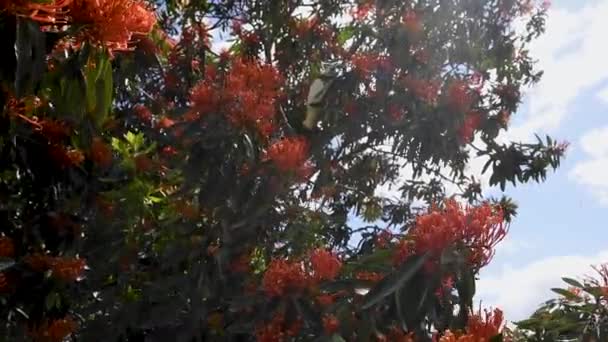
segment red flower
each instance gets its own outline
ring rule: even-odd
[[[50,260],[50,268],[52,271],[53,276],[57,278],[67,282],[71,282],[79,280],[82,276],[85,270],[86,265],[86,261],[84,259],[76,258],[66,258],[58,257]]]
[[[84,161],[85,157],[83,152],[77,149],[73,149],[67,150],[62,146],[58,145],[50,145],[49,148],[49,155],[61,168],[65,168],[73,166],[79,166]]]
[[[149,124],[152,120],[152,114],[150,110],[145,106],[140,104],[136,105],[133,109],[135,113],[135,114],[138,118],[140,120],[144,123]]]
[[[415,37],[419,36],[423,29],[421,21],[418,15],[415,11],[410,10],[404,13],[402,17],[402,22],[406,30],[411,36]]]
[[[411,93],[422,101],[430,105],[434,105],[437,100],[439,88],[439,84],[437,82],[419,79],[409,76],[404,79],[404,85]]]
[[[383,279],[385,275],[375,272],[369,272],[363,271],[355,274],[355,278],[358,280],[371,282],[374,283],[379,281]]]
[[[332,335],[333,334],[338,330],[339,326],[339,322],[337,318],[333,315],[329,314],[323,317],[322,320],[324,332],[328,335]]]
[[[315,249],[310,255],[310,261],[312,266],[313,272],[315,279],[320,280],[334,280],[338,275],[341,269],[342,265],[341,261],[332,253],[323,249]]]
[[[388,108],[388,112],[389,116],[393,121],[398,122],[402,120],[405,116],[406,110],[395,104],[391,104]]]
[[[365,19],[367,17],[374,7],[374,2],[368,0],[358,5],[352,12],[353,19],[356,21],[361,21]]]
[[[284,342],[286,335],[283,330],[283,326],[285,322],[284,316],[278,313],[269,323],[263,326],[259,326],[256,330],[256,342]]]
[[[482,317],[481,307],[478,313],[473,314],[469,318],[466,329],[467,334],[473,335],[476,341],[488,341],[497,335],[499,335],[503,324],[503,312],[497,308],[492,311],[485,310]]]
[[[0,257],[11,258],[15,257],[15,247],[12,239],[8,237],[4,236],[3,236],[1,237],[0,238]]]
[[[212,75],[208,75],[204,80],[193,87],[190,93],[190,101],[193,109],[201,115],[214,113],[225,115],[234,126],[241,128],[255,128],[262,137],[268,137],[274,128],[273,124],[276,111],[275,103],[280,96],[279,88],[281,80],[277,70],[272,65],[264,65],[254,62],[237,59],[232,62],[231,67],[221,81]]]
[[[158,127],[162,129],[166,129],[172,127],[174,124],[175,126],[175,121],[167,117],[162,117],[158,122]]]
[[[32,332],[35,341],[40,342],[60,342],[64,341],[67,337],[74,333],[78,327],[77,323],[69,317],[66,318],[54,320],[49,322],[44,323]]]
[[[95,164],[102,168],[108,168],[112,163],[113,158],[111,148],[99,137],[95,137],[92,141],[90,152],[90,157]]]
[[[0,0],[0,12],[8,11],[10,14],[28,17],[35,21],[46,24],[59,24],[67,22],[67,7],[71,4],[72,0],[54,0],[42,3],[40,2],[25,0]]]
[[[266,153],[266,159],[272,161],[278,170],[284,172],[296,172],[304,167],[308,159],[309,145],[305,138],[301,137],[292,137],[288,138],[285,138],[272,144]]]
[[[475,112],[468,113],[462,125],[459,130],[459,137],[461,141],[465,144],[471,142],[474,136],[475,131],[477,130],[481,122],[482,117],[479,112],[473,111]]]
[[[283,296],[286,292],[291,291],[297,292],[307,287],[308,283],[308,279],[305,273],[301,262],[290,262],[284,259],[273,259],[267,269],[262,280],[263,287],[269,297],[278,297]]]
[[[449,107],[453,110],[459,113],[465,112],[469,110],[473,102],[473,100],[468,84],[460,80],[456,80],[451,82],[448,86],[447,91],[447,102]]]
[[[141,1],[137,0],[74,0],[69,8],[71,17],[74,23],[85,25],[87,36],[96,43],[107,46],[110,50],[127,50],[134,35],[144,35],[150,33],[156,22],[156,18],[154,12],[147,9],[145,4]]]
[[[468,260],[472,267],[480,268],[486,265],[492,259],[495,245],[503,239],[507,231],[504,225],[502,211],[486,203],[480,206],[463,208],[454,200],[447,200],[444,209],[433,209],[427,214],[418,216],[415,225],[409,232],[407,237],[402,240],[398,246],[395,259],[397,263],[402,262],[411,254],[422,254],[429,251],[434,258],[427,260],[429,270],[435,268],[435,258],[439,256],[441,252],[450,246],[458,245],[463,246],[468,250]]]

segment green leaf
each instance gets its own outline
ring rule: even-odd
[[[582,284],[578,281],[574,279],[566,277],[563,277],[562,280],[568,284],[575,287],[579,288],[583,288],[585,286]]]
[[[498,334],[500,335],[497,335],[489,339],[489,342],[502,342],[503,340],[503,334]]]
[[[566,298],[567,299],[575,300],[579,300],[580,298],[571,292],[565,289],[557,288],[553,288],[550,290]]]
[[[394,293],[398,289],[400,288],[416,274],[428,257],[428,254],[413,256],[402,265],[397,271],[383,279],[373,288],[370,291],[365,297],[362,307],[364,309],[368,309],[381,301],[386,297]]]
[[[348,26],[343,28],[342,28],[339,33],[337,39],[339,45],[343,45],[350,39],[355,35],[356,31],[354,27],[352,26]]]

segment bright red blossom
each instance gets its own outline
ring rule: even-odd
[[[482,120],[482,114],[476,111],[468,113],[465,117],[464,121],[458,132],[459,137],[461,142],[465,144],[471,142],[473,139],[475,131],[479,128]]]
[[[99,166],[103,168],[108,168],[112,163],[113,158],[111,149],[100,137],[93,138],[90,150],[90,156],[94,163]]]
[[[284,138],[270,145],[266,153],[266,159],[272,161],[278,170],[284,172],[297,172],[301,170],[305,167],[308,159],[309,145],[306,139],[302,137],[287,137],[289,138]]]
[[[86,265],[86,261],[84,259],[76,258],[65,258],[57,257],[49,260],[50,266],[51,271],[52,269],[53,276],[64,281],[70,282],[78,280],[81,278],[85,270]]]
[[[460,80],[456,80],[451,82],[448,86],[447,91],[447,101],[448,105],[452,110],[460,113],[465,112],[470,109],[473,102],[473,98],[471,92],[467,83]]]
[[[333,334],[338,330],[339,326],[339,322],[337,318],[333,315],[329,314],[323,317],[322,320],[324,332],[328,335],[332,335]]]
[[[221,80],[219,76],[210,75],[204,80],[196,85],[190,92],[190,99],[193,109],[202,116],[214,113],[225,115],[230,122],[237,127],[246,128],[255,128],[262,137],[268,137],[273,130],[276,111],[276,102],[280,95],[279,87],[282,81],[276,69],[270,65],[262,65],[256,62],[246,61],[239,59],[234,59],[228,71]]]
[[[304,271],[302,263],[297,261],[293,262],[283,259],[273,259],[265,273],[262,281],[263,287],[267,294],[271,297],[279,297],[290,291],[298,292],[306,288],[308,284],[308,278]]]
[[[312,266],[314,278],[318,280],[331,280],[335,279],[338,275],[341,269],[342,265],[341,261],[337,258],[335,254],[323,249],[315,249],[310,255],[310,261]]]
[[[154,12],[149,10],[143,2],[138,0],[73,0],[69,8],[71,18],[74,23],[82,24],[86,25],[86,35],[93,41],[106,46],[112,50],[127,50],[135,35],[144,35],[150,33],[156,22],[156,18]]]
[[[406,76],[403,82],[404,86],[416,97],[422,101],[430,105],[434,105],[437,101],[439,86],[438,82],[420,79],[415,78],[410,76]]]
[[[415,226],[409,232],[406,238],[402,239],[396,251],[395,260],[399,264],[412,254],[422,254],[428,252],[436,258],[447,248],[451,246],[462,246],[468,250],[468,261],[475,268],[480,268],[486,265],[491,259],[494,253],[494,247],[505,237],[507,230],[504,224],[504,220],[501,210],[494,207],[487,203],[476,207],[463,207],[454,200],[447,200],[444,209],[433,209],[427,214],[417,217]]]

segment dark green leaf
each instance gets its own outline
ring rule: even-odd
[[[419,255],[412,257],[403,264],[397,271],[383,279],[373,288],[370,291],[365,297],[362,307],[363,309],[367,309],[375,305],[381,301],[386,297],[394,293],[398,289],[404,286],[404,284],[416,274],[428,257],[428,253],[423,255]]]

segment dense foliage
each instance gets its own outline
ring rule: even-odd
[[[476,275],[492,258],[495,246],[504,238],[516,207],[507,199],[483,199],[481,183],[467,171],[472,157],[484,159],[490,185],[543,180],[548,169],[557,167],[565,147],[549,138],[534,143],[506,142],[501,137],[521,99],[522,91],[541,77],[526,46],[543,31],[546,4],[525,0],[473,0],[163,1],[145,3],[138,0],[0,0],[1,49],[8,57],[0,67],[0,199],[0,314],[4,319],[0,332],[8,340],[62,341],[69,338],[80,341],[268,341],[351,340],[464,342],[501,340],[501,310],[473,310]]]

